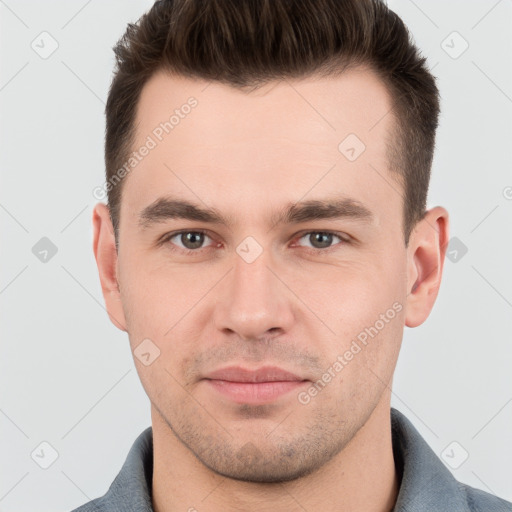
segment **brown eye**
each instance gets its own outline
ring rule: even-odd
[[[306,245],[306,247],[319,250],[324,249],[328,249],[341,242],[348,243],[348,240],[344,239],[340,234],[329,232],[314,231],[303,234],[299,240],[305,239],[310,245]],[[335,240],[338,239],[338,242]]]
[[[312,244],[315,248],[324,248],[329,247],[332,243],[333,235],[330,233],[314,233],[309,235],[309,239]]]
[[[180,240],[185,248],[190,249],[197,249],[201,247],[204,241],[205,236],[203,233],[193,232],[180,233]]]
[[[199,249],[203,248],[203,243],[204,245],[206,239],[212,239],[202,231],[183,231],[181,232],[175,233],[168,236],[164,241],[169,242],[174,245],[179,249],[187,251],[196,251]]]

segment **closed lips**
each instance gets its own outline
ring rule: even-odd
[[[276,382],[291,381],[301,381],[308,380],[278,367],[263,367],[256,370],[248,370],[240,367],[232,366],[211,372],[204,378],[211,380],[219,380],[231,382],[250,383]]]

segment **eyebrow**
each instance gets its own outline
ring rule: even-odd
[[[315,220],[348,218],[370,224],[374,221],[374,214],[359,201],[347,197],[331,199],[302,201],[297,203],[290,203],[270,218],[273,226],[280,224],[293,224]],[[156,224],[172,219],[182,219],[229,226],[234,223],[232,216],[226,216],[222,214],[215,208],[203,207],[185,200],[168,197],[161,197],[143,209],[139,216],[139,227],[144,230]]]

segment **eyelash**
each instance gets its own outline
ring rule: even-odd
[[[344,233],[340,232],[325,230],[314,230],[310,231],[302,232],[295,236],[299,240],[305,236],[310,234],[317,233],[335,235],[342,241],[324,249],[318,249],[305,247],[306,250],[315,254],[324,254],[329,253],[333,250],[335,250],[338,245],[346,245],[351,243],[350,237]],[[159,243],[159,245],[167,244],[173,238],[184,233],[201,233],[213,239],[206,230],[199,229],[189,230],[183,230],[170,233],[164,236]],[[175,244],[169,244],[169,248],[173,251],[178,251],[186,255],[194,255],[198,253],[203,249],[208,249],[206,248],[190,249],[173,246]]]

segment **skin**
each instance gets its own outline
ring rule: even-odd
[[[121,204],[118,254],[107,206],[99,202],[93,211],[94,250],[106,306],[112,323],[128,333],[132,352],[147,337],[160,349],[160,355],[148,367],[134,356],[136,368],[151,404],[154,449],[153,506],[157,512],[259,510],[389,511],[394,506],[399,488],[392,451],[390,404],[392,380],[405,326],[416,327],[426,320],[438,295],[448,237],[448,212],[440,206],[430,209],[416,226],[406,248],[403,240],[401,187],[387,167],[384,140],[393,122],[389,93],[371,71],[357,68],[337,77],[274,82],[247,94],[224,85],[157,73],[144,87],[138,107],[136,149],[156,127],[192,95],[199,103],[126,177]],[[298,390],[282,395],[267,405],[239,404],[219,393],[202,378],[212,371],[232,364],[250,369],[276,365],[309,380],[300,390],[308,390],[366,328],[373,325],[395,302],[403,307],[306,405],[298,401]],[[371,223],[349,218],[315,220],[291,225],[271,223],[271,215],[291,203],[312,199],[325,200],[341,194],[363,203],[374,215]],[[167,219],[142,230],[137,218],[145,207],[166,194],[216,209],[231,219],[229,226],[179,219]],[[187,241],[178,236],[158,246],[158,239],[181,229],[208,231],[202,246],[190,255],[182,251]],[[352,163],[337,148],[350,132],[356,134],[367,147]],[[235,250],[250,235],[264,251],[249,264]],[[350,244],[334,236],[330,245],[317,243],[310,233],[333,231],[349,236]]]

